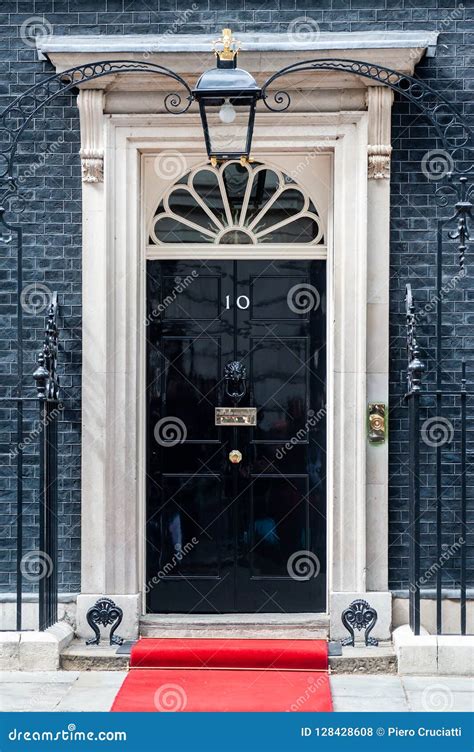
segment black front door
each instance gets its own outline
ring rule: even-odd
[[[205,261],[149,261],[147,265],[147,604],[149,612],[217,613],[222,612],[324,612],[326,605],[326,273],[324,261]],[[215,407],[256,407],[256,426],[216,426]],[[246,379],[236,387],[224,379],[225,365],[237,361],[246,369]],[[233,449],[241,453],[241,461],[235,464],[228,458]],[[234,392],[244,393],[240,398],[228,396]]]

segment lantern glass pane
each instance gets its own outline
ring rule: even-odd
[[[220,115],[221,106],[217,106],[206,104],[207,123],[210,143],[211,155],[216,156],[220,155],[224,156],[229,155],[247,155],[247,146],[249,122],[251,107],[250,105],[242,105],[244,106],[233,105],[235,113],[235,118],[233,122],[227,123],[222,122]]]

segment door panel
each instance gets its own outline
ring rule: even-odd
[[[147,605],[150,612],[264,612],[319,611],[325,609],[326,571],[326,398],[325,263],[321,261],[201,261],[148,261],[147,372]],[[246,389],[238,407],[257,407],[257,426],[214,426],[214,407],[232,405],[223,377],[225,364],[241,360],[247,370]],[[233,448],[242,453],[242,462],[233,465],[227,456]]]

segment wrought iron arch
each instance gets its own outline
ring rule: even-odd
[[[454,153],[465,147],[472,146],[473,132],[466,120],[452,103],[426,83],[421,80],[387,67],[362,61],[349,59],[333,59],[321,58],[297,63],[284,67],[269,77],[262,87],[262,97],[264,105],[271,111],[282,112],[288,109],[291,103],[291,97],[285,90],[278,90],[270,94],[269,87],[284,76],[305,71],[342,71],[371,80],[389,87],[399,93],[402,97],[418,107],[434,127],[445,149]]]
[[[75,89],[81,84],[117,73],[147,73],[172,79],[182,87],[187,94],[182,95],[178,92],[169,92],[164,99],[165,108],[169,113],[182,114],[188,110],[193,100],[191,89],[187,82],[178,74],[167,67],[144,61],[117,60],[96,62],[74,67],[49,77],[35,84],[20,95],[4,109],[0,116],[0,205],[17,192],[14,173],[15,159],[19,140],[38,111],[57,97]],[[184,98],[185,105],[181,106]]]

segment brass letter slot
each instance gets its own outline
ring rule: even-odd
[[[256,426],[256,421],[257,409],[254,407],[215,407],[215,426]]]

